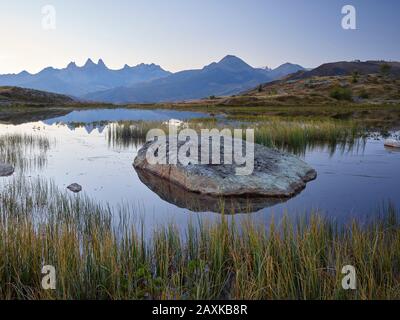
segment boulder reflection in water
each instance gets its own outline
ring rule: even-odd
[[[215,197],[204,194],[197,193],[189,191],[179,186],[153,174],[143,170],[135,168],[139,178],[147,187],[158,195],[162,199],[181,208],[185,208],[194,212],[211,212],[229,214],[250,213],[258,211],[264,208],[273,206],[284,202],[288,200],[283,198],[273,198],[244,196],[238,197]]]

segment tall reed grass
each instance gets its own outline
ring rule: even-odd
[[[161,129],[168,134],[168,127],[165,123],[159,122],[137,121],[124,121],[116,123],[110,125],[107,132],[107,138],[109,146],[126,148],[132,146],[138,147],[136,146],[143,144],[146,140],[146,136],[148,132],[152,129]]]
[[[290,152],[299,155],[304,155],[307,150],[319,147],[328,148],[332,154],[339,148],[341,151],[350,150],[355,147],[362,147],[365,141],[362,139],[365,135],[364,131],[353,123],[348,121],[320,120],[309,120],[305,121],[295,120],[288,121],[271,117],[271,119],[257,122],[231,124],[218,122],[215,118],[205,119],[195,119],[188,122],[187,126],[198,131],[209,128],[227,128],[232,130],[235,128],[255,128],[255,142],[259,144]],[[162,129],[168,135],[168,127],[165,123],[157,122],[124,122],[112,125],[107,136],[110,145],[124,147],[137,146],[145,142],[147,132],[154,128]]]
[[[51,146],[50,140],[45,136],[30,134],[12,133],[14,134],[4,134],[0,135],[0,160],[4,163],[8,163],[16,167],[21,171],[23,171],[29,168],[42,168],[47,162],[47,152]]]
[[[362,225],[356,222],[342,227],[315,214],[297,221],[286,218],[278,223],[271,223],[268,228],[249,219],[240,224],[234,220],[229,221],[222,215],[220,221],[212,223],[202,220],[189,224],[184,233],[172,224],[154,228],[153,234],[149,237],[143,233],[143,223],[129,224],[131,211],[125,209],[115,210],[95,203],[84,196],[72,196],[59,191],[52,183],[45,180],[26,180],[18,178],[0,192],[0,299],[7,299],[258,299],[400,299],[400,228],[397,211],[392,207],[387,207],[381,218]],[[342,267],[349,264],[355,266],[357,271],[357,290],[346,291],[341,288]],[[43,265],[53,265],[56,269],[56,290],[45,291],[41,287],[41,269]],[[118,222],[113,222],[114,217],[118,217]]]
[[[363,131],[352,122],[342,121],[294,121],[270,120],[270,121],[259,123],[255,125],[255,141],[260,144],[270,147],[274,147],[283,150],[298,154],[304,154],[307,149],[312,149],[318,147],[327,147],[332,154],[338,147],[343,150],[347,148],[350,149],[356,145],[365,135]]]

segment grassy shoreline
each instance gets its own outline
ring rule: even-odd
[[[267,228],[249,219],[239,226],[234,220],[230,222],[222,215],[219,222],[212,224],[202,220],[188,225],[185,234],[180,233],[173,224],[156,228],[150,238],[145,240],[142,223],[130,224],[131,212],[124,208],[114,213],[109,207],[99,205],[84,196],[75,197],[60,191],[50,182],[42,179],[27,181],[17,177],[0,193],[0,299],[252,299],[400,299],[400,293],[400,223],[397,210],[388,205],[380,218],[363,225],[355,221],[343,227],[316,214],[311,214],[309,219],[294,221],[288,218]],[[341,288],[342,267],[349,264],[355,266],[357,271],[357,290],[346,291]],[[49,264],[55,266],[57,283],[56,290],[45,291],[41,287],[41,267]],[[112,224],[112,214],[121,218],[118,224]]]
[[[267,105],[257,106],[248,105],[244,106],[236,105],[221,105],[216,102],[200,102],[193,103],[182,103],[138,104],[124,104],[120,105],[92,103],[75,103],[60,105],[30,105],[0,106],[0,122],[5,123],[21,123],[29,121],[36,121],[64,115],[74,110],[103,109],[115,109],[119,108],[156,110],[157,109],[165,109],[169,110],[202,112],[211,116],[218,115],[225,115],[229,120],[242,121],[264,121],[273,118],[288,121],[292,120],[309,121],[350,120],[370,129],[387,130],[394,128],[400,128],[400,104],[359,104],[343,102],[334,104],[324,105],[305,105],[301,104],[293,105]]]

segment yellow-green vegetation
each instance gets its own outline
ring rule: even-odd
[[[337,86],[332,89],[330,93],[330,97],[335,99],[338,100],[343,100],[350,101],[354,98],[352,96],[353,94],[350,88],[344,88]]]
[[[62,193],[50,182],[39,180],[28,181],[18,178],[0,192],[0,299],[216,299],[220,298],[237,299],[400,299],[400,275],[398,265],[400,258],[400,228],[397,211],[390,206],[385,209],[379,219],[363,224],[355,222],[345,226],[340,226],[316,214],[311,214],[307,219],[293,220],[286,218],[282,221],[265,226],[249,219],[240,224],[222,215],[219,221],[211,223],[203,220],[188,225],[184,233],[172,224],[156,228],[151,235],[143,234],[143,223],[131,223],[132,212],[127,209],[114,210],[97,204],[83,196],[73,196]],[[341,272],[344,265],[354,265],[357,271],[357,290],[344,291],[341,284],[344,276]],[[56,270],[56,290],[42,290],[42,265],[53,265]],[[113,223],[113,218],[117,217],[117,222]]]
[[[286,102],[303,101],[303,103],[329,104],[337,100],[359,101],[360,96],[360,92],[364,91],[369,93],[368,97],[364,97],[364,103],[374,103],[385,104],[385,102],[400,102],[400,82],[398,78],[377,74],[363,75],[356,72],[349,76],[316,76],[311,78],[294,80],[283,80],[270,83],[256,89],[250,91],[242,96],[252,97],[270,104]]]
[[[135,121],[122,121],[117,123],[111,124],[107,132],[107,137],[109,145],[120,147],[128,147],[132,145],[137,146],[145,142],[147,133],[152,129],[159,129],[164,130],[165,133],[168,133],[168,125],[162,122]]]
[[[229,119],[240,121],[258,121],[263,118],[274,117],[279,117],[285,120],[291,119],[302,120],[322,120],[341,119],[352,120],[365,127],[386,130],[400,126],[400,80],[379,74],[363,75],[353,76],[314,77],[309,79],[275,81],[258,87],[245,93],[229,97],[220,97],[213,99],[205,99],[183,103],[148,105],[129,105],[130,108],[162,108],[180,110],[204,111],[213,115],[224,114]]]
[[[16,133],[14,134],[4,134],[0,135],[0,158],[2,162],[10,164],[22,171],[28,168],[37,167],[42,167],[47,162],[47,152],[51,145],[50,141],[46,136],[30,134],[20,134]]]
[[[219,123],[216,118],[204,118],[190,120],[185,126],[187,126],[198,131],[208,128],[227,128],[232,130],[235,128],[253,128],[255,131],[255,142],[264,145],[268,147],[272,147],[298,154],[304,154],[307,148],[320,147],[329,147],[332,152],[338,147],[352,147],[360,138],[364,137],[364,130],[351,121],[325,120],[318,121],[316,120],[291,120],[285,121],[275,117],[260,118],[258,122],[252,121],[245,124],[234,125],[227,123]],[[111,125],[107,135],[110,145],[127,147],[131,145],[137,145],[144,142],[148,131],[155,128],[161,129],[168,135],[168,125],[160,122],[122,122]]]
[[[351,148],[359,139],[363,137],[364,131],[360,128],[350,121],[285,121],[274,119],[260,123],[255,126],[255,142],[270,147],[274,147],[283,150],[289,151],[298,154],[304,154],[307,148],[322,147],[329,147],[332,153],[338,147],[346,148],[347,147]]]

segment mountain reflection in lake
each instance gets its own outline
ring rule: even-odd
[[[66,115],[42,121],[46,124],[50,125],[60,123],[68,124],[75,123],[84,124],[90,126],[90,124],[104,122],[127,121],[166,121],[172,119],[184,120],[196,118],[201,118],[207,116],[207,114],[199,112],[184,111],[164,110],[160,109],[155,110],[133,109],[117,108],[119,109],[100,109],[80,110],[72,111]]]
[[[56,118],[40,122],[34,122],[17,125],[0,125],[0,134],[22,133],[45,136],[51,141],[56,141],[46,152],[47,161],[41,166],[37,166],[21,171],[17,166],[15,175],[23,175],[30,180],[38,176],[53,180],[61,190],[65,190],[68,185],[75,182],[80,184],[87,195],[97,201],[115,206],[126,205],[134,207],[136,212],[142,215],[150,228],[155,224],[162,224],[173,221],[178,225],[187,223],[189,219],[198,216],[214,219],[218,217],[220,212],[221,203],[199,195],[191,195],[173,186],[137,174],[132,165],[138,150],[143,142],[139,138],[135,144],[126,144],[110,143],[108,138],[110,129],[114,124],[100,123],[84,123],[80,125],[74,125],[70,123],[60,124],[60,119]],[[226,213],[231,213],[234,206],[237,218],[248,217],[264,222],[270,219],[272,215],[276,217],[285,213],[292,215],[318,209],[324,214],[333,217],[338,221],[342,221],[375,213],[378,206],[387,201],[392,201],[395,206],[400,206],[399,188],[400,174],[400,152],[384,149],[383,140],[368,139],[361,147],[339,148],[332,153],[332,149],[327,147],[308,148],[302,158],[318,171],[318,178],[307,185],[306,189],[297,196],[285,202],[258,201],[261,199],[240,199],[235,202],[231,199],[223,204]],[[165,120],[173,118],[182,120],[191,118],[188,114],[181,115],[175,110],[173,116],[168,115]],[[10,178],[1,178],[0,185],[7,183]],[[81,117],[78,122],[83,122]]]

